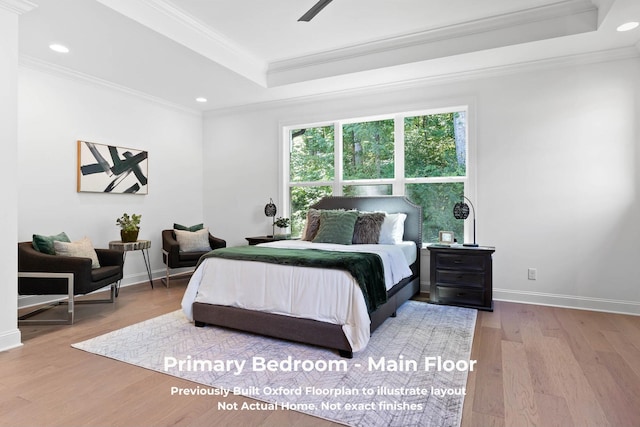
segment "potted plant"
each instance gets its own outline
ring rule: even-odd
[[[285,238],[287,237],[286,228],[288,228],[290,224],[290,218],[278,217],[275,221],[274,225],[275,224],[280,230],[279,236],[275,236],[278,238]],[[284,228],[284,232],[282,231]]]
[[[121,217],[116,220],[116,225],[120,226],[121,230],[121,241],[124,243],[137,241],[140,225],[141,215],[132,214],[130,217],[126,212]]]

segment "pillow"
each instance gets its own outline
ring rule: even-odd
[[[48,236],[33,234],[32,239],[32,244],[35,249],[40,252],[52,255],[55,255],[55,250],[53,245],[54,241],[70,242],[69,238],[63,231],[57,235]]]
[[[180,252],[196,252],[211,251],[209,240],[209,228],[204,228],[197,231],[174,230],[178,242],[180,247]]]
[[[307,241],[313,241],[318,231],[320,223],[320,215],[321,211],[316,209],[311,208],[307,213],[307,218],[304,229],[302,235],[302,240]]]
[[[92,268],[99,268],[100,266],[96,251],[93,247],[91,240],[87,237],[85,237],[81,240],[73,242],[53,241],[56,255],[62,256],[77,257],[91,258],[92,262]]]
[[[403,213],[396,213],[392,214],[386,213],[385,219],[381,227],[379,243],[382,244],[397,244],[402,243],[404,234],[404,223],[407,215]]]
[[[352,241],[353,244],[377,244],[379,241],[381,228],[386,216],[384,212],[360,212],[355,223]]]
[[[348,245],[352,244],[352,241],[355,223],[358,217],[358,211],[323,210],[320,214],[320,223],[318,232],[313,240],[316,243],[331,243]]]
[[[204,227],[203,223],[198,224],[191,226],[185,226],[180,224],[174,223],[173,227],[175,231],[176,230],[190,231],[192,232],[202,230]]]

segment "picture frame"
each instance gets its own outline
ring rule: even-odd
[[[454,234],[454,232],[450,231],[439,231],[439,244],[447,245],[451,245],[455,243]]]
[[[77,145],[77,192],[91,192],[117,194],[135,194],[144,195],[148,194],[148,152],[143,150],[121,147],[78,140]]]

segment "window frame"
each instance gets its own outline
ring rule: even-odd
[[[407,184],[464,183],[464,196],[473,201],[477,221],[479,204],[476,195],[476,164],[475,109],[472,101],[462,103],[452,103],[451,106],[410,110],[397,113],[381,114],[351,117],[344,119],[338,119],[318,121],[304,121],[285,123],[279,122],[280,141],[280,173],[279,198],[282,204],[282,212],[286,212],[287,217],[291,215],[290,187],[306,187],[329,186],[334,196],[342,196],[344,185],[374,185],[387,184],[392,186],[392,194],[398,196],[404,196]],[[405,177],[404,150],[404,118],[411,117],[451,113],[464,111],[466,120],[466,143],[465,176],[428,177],[410,178]],[[394,119],[394,178],[386,178],[347,180],[343,179],[343,162],[342,125],[353,123],[368,122]],[[330,181],[290,182],[290,159],[291,147],[290,134],[291,130],[326,126],[334,126],[334,179]],[[470,221],[464,221],[464,242],[473,241],[473,226]]]

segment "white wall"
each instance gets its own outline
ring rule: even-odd
[[[95,247],[107,247],[109,241],[120,239],[115,220],[125,212],[143,214],[139,238],[153,241],[150,251],[151,265],[155,277],[165,272],[161,257],[161,230],[172,227],[174,222],[189,224],[202,222],[202,118],[200,113],[179,110],[136,96],[89,82],[24,67],[19,72],[19,149],[17,182],[18,192],[18,241],[31,240],[33,233],[49,235],[65,231],[73,241],[89,236]],[[76,193],[77,139],[144,150],[149,152],[149,191],[147,195]],[[126,257],[123,285],[148,280],[141,252],[131,252]]]
[[[0,145],[2,149],[3,164],[0,168],[0,182],[3,182],[2,207],[0,211],[0,221],[4,229],[4,237],[0,241],[0,300],[0,351],[19,346],[21,341],[21,335],[17,325],[17,281],[16,277],[17,263],[17,253],[15,244],[17,233],[17,189],[11,184],[14,180],[17,172],[17,136],[18,132],[17,119],[18,65],[18,15],[0,7]]]
[[[233,244],[244,243],[244,236],[268,233],[270,229],[261,209],[271,196],[279,204],[279,129],[281,125],[454,105],[466,102],[474,106],[477,126],[474,130],[477,144],[477,237],[480,244],[497,246],[494,261],[494,298],[635,313],[640,314],[640,291],[634,265],[640,257],[640,225],[636,218],[640,208],[639,171],[640,59],[635,58],[569,66],[565,60],[553,67],[545,66],[441,84],[415,84],[410,87],[379,89],[206,114],[204,129],[205,222],[219,225],[219,234]],[[538,268],[538,281],[527,281],[528,267]]]

